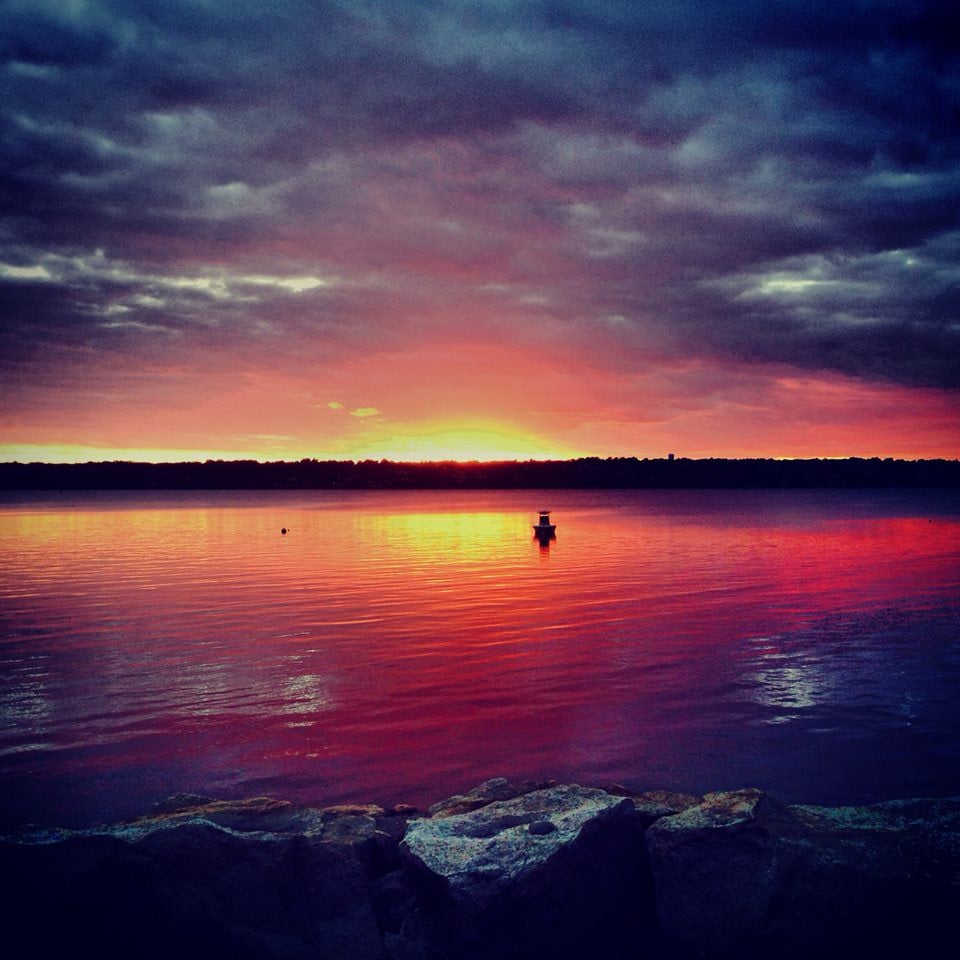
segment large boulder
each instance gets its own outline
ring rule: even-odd
[[[656,909],[664,943],[672,955],[696,957],[850,955],[898,957],[934,947],[947,932],[960,902],[960,799],[895,802],[860,808],[788,807],[757,789],[708,794],[700,804],[654,822],[645,835],[654,885]]]
[[[778,896],[780,860],[784,843],[802,831],[789,809],[757,789],[707,794],[702,802],[677,814],[660,818],[648,828],[646,839],[654,885],[657,913],[666,942],[676,947],[710,951],[733,950],[754,936],[771,910]]]
[[[471,812],[410,821],[401,849],[407,855],[412,887],[417,890],[417,903],[390,944],[394,957],[437,956],[480,958],[500,958],[536,956],[581,957],[600,954],[637,956],[646,927],[645,868],[641,825],[631,800],[574,785],[552,787],[493,802]]]
[[[297,811],[290,805],[259,800],[239,802],[200,801],[127,824],[78,832],[62,831],[0,843],[0,856],[8,879],[6,939],[29,945],[33,956],[65,956],[78,952],[104,958],[232,957],[241,960],[306,960],[320,956],[348,960],[383,960],[385,955],[369,892],[369,874],[379,845],[392,842],[377,831],[374,818],[361,814]],[[270,824],[278,830],[256,829]]]

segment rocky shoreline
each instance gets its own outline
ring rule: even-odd
[[[895,801],[860,807],[789,806],[756,789],[694,795],[495,779],[423,811],[407,806],[344,805],[316,809],[265,798],[226,802],[188,794],[172,797],[138,820],[80,831],[50,830],[2,838],[0,852],[9,892],[4,898],[5,941],[29,948],[22,956],[165,957],[252,960],[490,960],[504,958],[898,957],[930,954],[953,940],[960,899],[960,797]]]

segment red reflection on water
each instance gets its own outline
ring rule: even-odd
[[[762,732],[772,723],[795,763],[811,737],[789,746],[789,725],[809,714],[822,726],[838,705],[864,699],[863,713],[846,721],[872,736],[899,696],[881,675],[901,656],[870,617],[931,617],[957,601],[958,524],[955,517],[907,515],[899,507],[825,504],[810,494],[558,495],[558,539],[543,545],[529,538],[530,511],[512,509],[517,494],[437,494],[310,499],[261,496],[230,507],[207,503],[84,510],[15,509],[0,515],[2,544],[3,708],[0,772],[19,797],[10,810],[65,820],[128,813],[178,789],[223,795],[265,792],[316,802],[357,799],[424,803],[493,775],[544,776],[691,788],[696,778],[751,769],[745,759],[762,739],[766,769],[789,761]],[[829,633],[832,623],[852,638],[875,637],[863,652]]]

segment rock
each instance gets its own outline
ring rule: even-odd
[[[362,960],[383,960],[386,956],[369,895],[367,867],[358,845],[325,841],[315,836],[236,830],[205,819],[162,816],[116,827],[64,835],[54,842],[36,844],[9,842],[0,844],[2,864],[17,876],[16,890],[6,898],[10,913],[4,929],[9,942],[31,943],[31,955],[49,957],[88,952],[106,960],[131,957],[164,958],[222,957],[277,960],[304,960],[318,956]]]
[[[646,792],[630,794],[636,811],[645,825],[649,825],[662,817],[674,815],[702,802],[703,798],[688,794],[665,791],[646,791]]]
[[[528,829],[531,834],[541,836],[557,831],[556,825],[549,821],[545,820],[539,820],[529,824]]]
[[[324,840],[344,844],[366,844],[374,839],[377,829],[377,824],[375,818],[364,816],[343,815],[338,817],[324,820],[321,836]]]
[[[861,808],[788,807],[756,789],[707,794],[700,804],[658,820],[648,829],[646,838],[654,884],[656,908],[665,944],[675,955],[703,957],[757,956],[804,957],[825,953],[889,957],[931,952],[939,937],[949,934],[948,918],[960,907],[960,892],[956,884],[960,862],[960,800],[898,802]]]
[[[428,953],[468,957],[589,956],[602,949],[620,948],[639,937],[637,920],[643,912],[638,896],[644,885],[641,829],[631,801],[598,790],[573,785],[539,790],[506,800],[493,801],[474,812],[410,821],[402,847],[420,884],[421,916],[431,909],[442,917],[447,943],[424,942],[422,930],[415,933]]]
[[[352,816],[375,817],[383,816],[385,812],[383,808],[374,804],[341,804],[328,807],[322,808],[322,813],[325,820],[345,816]]]
[[[787,807],[755,789],[705,795],[702,803],[656,821],[647,831],[646,840],[651,864],[658,917],[668,943],[695,950],[724,951],[751,937],[763,922],[774,901],[777,889],[776,860],[776,837],[800,830]]]
[[[600,789],[495,780],[437,805],[434,818],[411,817],[408,810],[350,803],[315,810],[264,797],[229,801],[183,793],[158,804],[153,815],[117,825],[81,831],[47,829],[0,840],[0,867],[10,880],[4,902],[4,942],[29,944],[32,957],[89,953],[100,958],[284,960],[517,960],[521,957],[700,960],[869,956],[871,960],[940,955],[955,935],[953,918],[960,912],[960,798],[896,801],[865,807],[787,806],[757,789],[692,796],[657,791],[620,797]]]
[[[174,813],[187,810],[193,807],[201,806],[212,802],[212,798],[190,793],[178,793],[154,804],[151,809],[153,814]]]
[[[385,947],[391,960],[429,960],[428,956],[423,947],[401,935],[388,932],[384,934]]]
[[[293,957],[322,955],[380,958],[386,956],[371,899],[371,886],[381,874],[400,868],[399,844],[407,820],[388,816],[379,805],[340,805],[316,810],[269,798],[224,801],[193,795],[177,795],[156,806],[156,814],[118,825],[84,831],[47,831],[4,846],[4,853],[22,864],[27,876],[37,873],[34,894],[48,885],[56,897],[25,897],[23,916],[35,916],[42,903],[54,913],[72,917],[79,944],[107,940],[104,956],[127,954],[126,942],[151,955],[200,952],[199,943],[208,946],[207,956]],[[45,876],[71,873],[66,864],[73,864],[76,882],[88,895],[73,902],[69,888],[40,881]]]
[[[537,781],[527,780],[515,784],[502,777],[488,780],[462,795],[457,795],[432,805],[429,809],[429,815],[434,818],[452,816],[470,812],[496,801],[508,800],[535,791],[548,788],[556,785],[556,781]]]
[[[373,905],[381,930],[399,933],[404,920],[417,908],[415,893],[401,868],[383,875],[372,883],[372,897]]]
[[[557,786],[558,782],[554,779],[540,780],[535,780],[527,779],[513,784],[517,796],[532,792],[551,788]]]
[[[634,791],[619,782],[607,781],[595,785],[613,796],[628,797],[633,797]]]
[[[294,833],[320,837],[331,842],[358,843],[371,839],[376,829],[381,829],[401,839],[405,822],[392,823],[383,808],[374,804],[343,804],[320,808],[300,807],[285,801],[264,797],[235,800],[217,800],[182,793],[156,805],[154,814],[131,822],[127,828],[128,839],[144,831],[158,829],[166,823],[209,822],[240,832]],[[115,827],[112,832],[117,836],[122,827]]]
[[[493,778],[482,783],[465,794],[456,795],[434,804],[429,809],[430,817],[444,817],[456,815],[473,811],[495,801],[511,799],[517,795],[517,789],[505,778]]]
[[[431,872],[445,878],[454,889],[473,893],[478,883],[509,881],[526,870],[540,865],[564,845],[577,838],[586,823],[625,804],[597,789],[563,786],[501,801],[492,801],[478,811],[414,821],[409,825],[403,847]],[[557,828],[548,847],[531,842],[522,827],[549,817]]]
[[[323,823],[318,811],[297,807],[289,802],[265,797],[260,797],[235,800],[218,800],[190,795],[178,794],[155,806],[153,815],[139,818],[131,823],[133,827],[145,826],[149,829],[157,828],[163,821],[178,822],[196,821],[201,820],[239,831],[303,832],[310,827],[318,828]]]

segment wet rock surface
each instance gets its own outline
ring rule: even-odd
[[[756,789],[694,796],[658,791],[636,794],[615,784],[604,789],[530,782],[516,784],[499,778],[435,805],[428,816],[402,803],[386,810],[370,803],[312,809],[265,797],[232,802],[184,793],[170,798],[136,821],[79,831],[47,830],[0,839],[0,865],[9,882],[2,916],[7,943],[26,943],[32,956],[66,956],[79,952],[105,958],[331,958],[349,960],[484,960],[495,957],[607,958],[890,957],[937,955],[951,938],[960,907],[960,797],[896,801],[864,807],[788,806]]]

